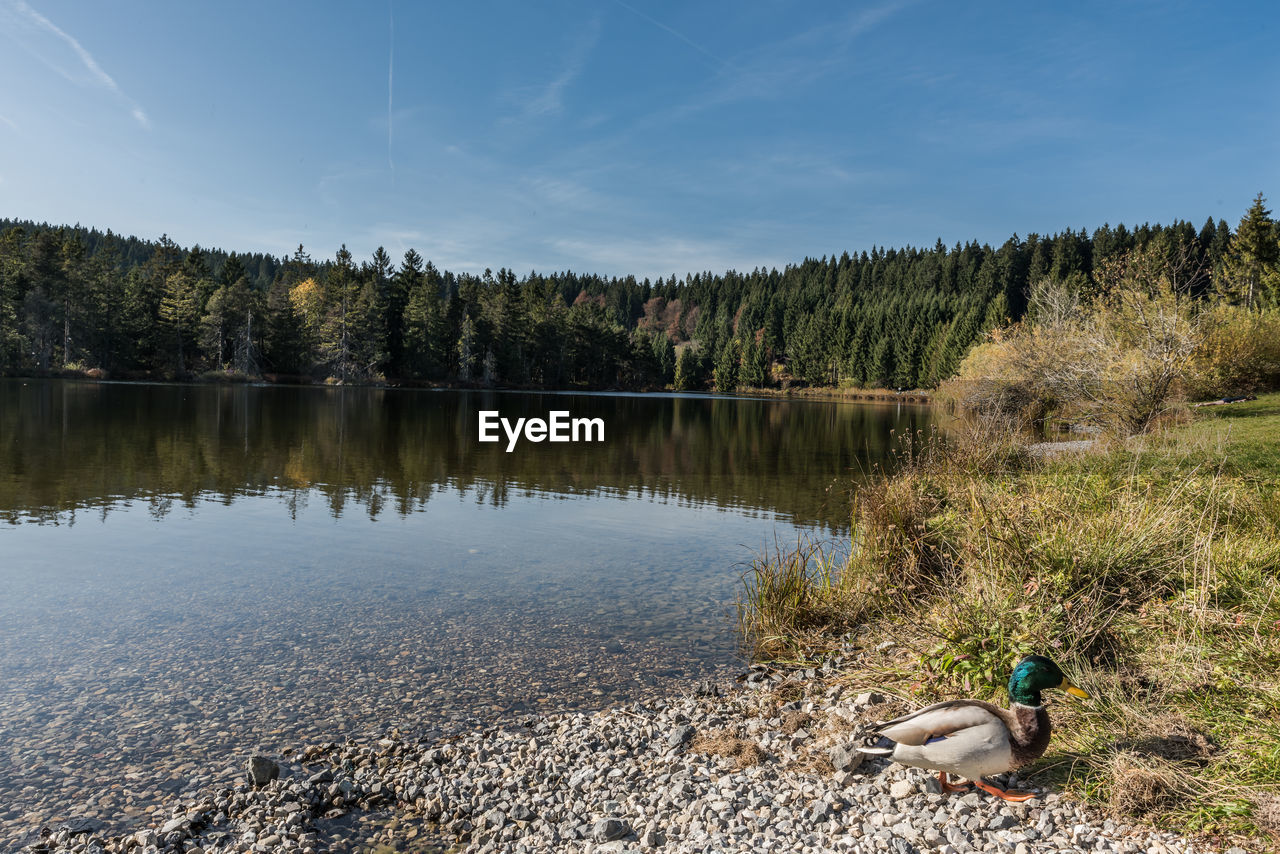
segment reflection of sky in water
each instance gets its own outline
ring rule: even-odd
[[[292,509],[321,508],[335,520],[345,517],[362,517],[375,522],[429,512],[439,512],[442,504],[488,507],[499,511],[513,498],[558,501],[588,501],[594,498],[617,499],[663,505],[731,511],[750,518],[787,519],[787,514],[763,509],[741,500],[721,498],[711,502],[682,495],[676,485],[619,487],[605,486],[566,487],[553,490],[534,487],[504,485],[478,478],[463,486],[452,484],[429,488],[429,494],[405,500],[395,494],[392,485],[377,483],[359,493],[298,488],[238,489],[233,495],[188,497],[160,494],[143,497],[97,495],[91,504],[55,512],[27,513],[0,522],[0,526],[43,525],[73,527],[77,525],[100,523],[119,513],[148,516],[157,521],[193,515],[211,506],[229,506],[247,499],[270,498],[288,522]],[[254,513],[274,512],[261,504]],[[810,530],[814,525],[799,525]]]
[[[513,499],[575,502],[576,512],[585,513],[584,507],[596,500],[619,500],[670,507],[721,510],[750,518],[786,520],[787,514],[764,509],[731,497],[710,502],[682,495],[676,485],[618,487],[606,486],[565,487],[554,490],[499,484],[482,479],[474,479],[464,487],[451,484],[428,489],[429,494],[405,500],[395,494],[389,485],[380,482],[358,493],[297,488],[238,489],[233,495],[188,497],[160,494],[143,497],[95,496],[92,504],[58,511],[22,512],[0,522],[0,531],[7,527],[44,526],[71,528],[102,523],[118,515],[162,521],[193,517],[213,506],[229,507],[242,502],[260,500],[254,506],[253,515],[277,513],[288,524],[295,510],[322,510],[334,521],[357,516],[375,523],[430,513],[434,517],[467,518],[464,512],[460,517],[458,507],[483,507],[496,511],[504,510]],[[675,517],[665,513],[648,518],[670,524]],[[589,513],[590,518],[607,519],[609,514]],[[528,516],[531,511],[516,509],[517,513]],[[817,526],[801,524],[800,528],[813,529]],[[631,508],[629,518],[641,511]],[[833,485],[839,485],[839,478],[832,478]]]

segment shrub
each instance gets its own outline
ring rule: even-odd
[[[1143,431],[1180,406],[1185,377],[1205,335],[1204,305],[1188,297],[1179,265],[1160,261],[1156,249],[1138,250],[1099,271],[1102,290],[1091,302],[1081,305],[1078,292],[1081,283],[1042,284],[1033,289],[1029,320],[998,334],[963,360],[956,378],[944,385],[943,394],[965,409],[994,417],[1037,423],[1054,416],[1096,424],[1121,436]]]
[[[1244,395],[1280,386],[1280,309],[1261,312],[1248,311],[1240,306],[1216,305],[1208,312],[1206,336],[1191,359],[1186,378],[1189,397],[1197,399]]]

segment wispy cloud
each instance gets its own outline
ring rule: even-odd
[[[17,124],[6,116],[0,113],[0,122],[6,125],[15,131],[19,129],[18,128]]]
[[[696,42],[681,32],[647,14],[622,0],[613,0],[620,6],[658,28],[666,32],[712,61],[722,69],[737,70],[733,64],[717,55],[702,45]]]
[[[610,167],[637,159],[631,143],[649,133],[671,130],[673,124],[698,117],[707,111],[748,101],[778,100],[790,97],[827,76],[844,73],[850,68],[849,55],[867,42],[866,35],[921,0],[888,0],[878,5],[846,13],[824,23],[750,47],[729,60],[717,58],[717,72],[691,88],[687,97],[621,123],[611,121],[607,133],[591,135],[587,141],[564,151],[560,163],[577,170],[585,164],[609,163]],[[836,166],[860,179],[861,171],[852,166]],[[622,0],[613,0],[630,13],[641,14]],[[713,168],[722,169],[731,164],[727,159],[716,160]],[[659,22],[654,23],[666,32],[669,28]],[[760,171],[761,178],[769,178],[768,171]],[[654,164],[661,173],[666,166]],[[689,37],[676,33],[683,42]]]
[[[698,112],[711,107],[748,99],[782,97],[795,90],[848,66],[848,53],[856,41],[917,1],[915,0],[890,0],[880,5],[856,10],[841,18],[753,50],[751,61],[735,68],[739,72],[719,80],[708,90],[684,105],[680,112]]]
[[[844,20],[841,33],[844,38],[849,39],[858,37],[873,29],[889,18],[913,4],[917,0],[892,0],[881,5],[858,10],[852,13]]]
[[[1099,137],[1099,133],[1106,129],[1098,122],[1088,117],[1056,107],[1045,106],[1041,109],[1023,109],[1006,118],[995,118],[958,113],[940,116],[932,125],[923,127],[920,132],[920,139],[930,145],[955,149],[962,148],[985,154],[1025,150],[1027,146],[1038,144],[1050,140],[1081,140]]]
[[[806,144],[803,139],[788,140],[783,146],[769,145],[757,150],[750,150],[737,158],[716,163],[717,171],[727,176],[735,186],[749,186],[762,192],[775,192],[783,188],[821,188],[835,185],[860,186],[883,183],[903,177],[903,170],[880,163],[862,168],[854,168],[858,151],[835,150],[819,145]]]
[[[126,103],[131,116],[145,129],[151,129],[150,120],[142,108],[122,91],[116,82],[98,63],[76,38],[60,28],[43,15],[34,9],[24,0],[16,0],[12,4],[12,8],[32,24],[54,35],[71,48],[89,73],[93,85],[108,90]],[[68,79],[79,82],[63,69],[57,68],[60,74]]]
[[[553,210],[592,211],[604,209],[612,203],[611,199],[588,186],[572,178],[548,176],[525,177],[520,183],[525,192],[527,203],[532,210]]]
[[[564,92],[583,71],[588,57],[599,41],[601,30],[601,22],[598,16],[593,18],[571,49],[565,64],[560,73],[537,89],[523,88],[516,93],[516,97],[522,104],[520,118],[526,120],[562,114],[564,107]]]

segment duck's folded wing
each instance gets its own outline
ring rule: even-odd
[[[985,702],[974,700],[956,700],[933,705],[907,715],[876,725],[872,731],[899,744],[912,745],[922,745],[934,739],[945,738],[960,730],[990,725],[994,723],[1004,724],[997,708]]]

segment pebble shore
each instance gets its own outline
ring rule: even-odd
[[[1170,833],[1124,824],[1049,792],[1022,804],[1005,803],[980,792],[943,795],[925,772],[860,757],[852,748],[859,726],[902,710],[893,699],[821,684],[813,671],[788,673],[755,666],[738,683],[703,683],[688,695],[625,705],[594,713],[564,712],[516,717],[507,724],[433,740],[398,736],[313,745],[288,755],[242,758],[240,781],[177,797],[149,828],[115,833],[101,820],[83,818],[30,831],[21,849],[28,854],[131,854],[295,851],[512,852],[889,852],[893,854],[987,852],[1006,854],[1094,851],[1124,854],[1193,854],[1213,850]],[[1035,789],[1034,782],[1009,780],[1008,784]]]

